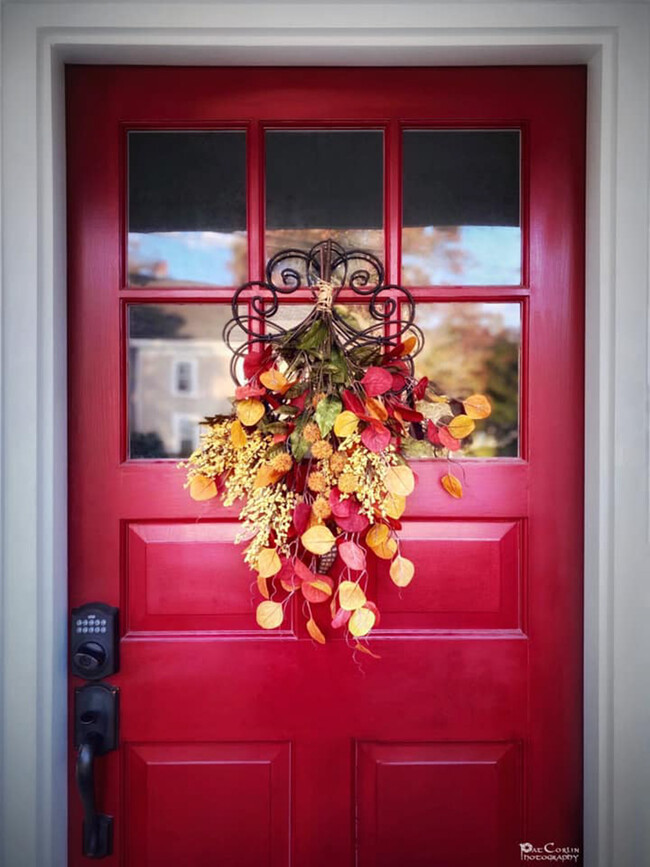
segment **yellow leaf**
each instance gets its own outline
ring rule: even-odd
[[[258,625],[264,629],[274,629],[281,625],[283,618],[283,608],[281,603],[270,601],[264,601],[258,605],[256,612],[256,620]]]
[[[353,412],[347,410],[340,413],[336,418],[333,429],[336,436],[342,438],[346,438],[355,432],[358,426],[359,420]]]
[[[311,554],[322,555],[326,553],[331,549],[335,542],[335,538],[331,531],[324,525],[314,525],[304,532],[301,537],[301,541],[303,545]]]
[[[348,623],[349,632],[356,637],[361,637],[368,634],[375,624],[376,618],[375,614],[367,608],[359,608],[353,612]]]
[[[263,403],[256,399],[246,399],[241,401],[237,402],[236,408],[237,416],[241,423],[247,426],[253,426],[265,415],[265,408]]]
[[[461,498],[463,493],[461,481],[457,477],[449,473],[443,475],[440,480],[443,487],[453,498]]]
[[[327,596],[332,596],[332,587],[325,581],[318,578],[308,582],[303,582],[303,586],[307,584],[314,589],[323,593]]]
[[[463,401],[463,406],[467,415],[472,419],[483,419],[488,417],[491,413],[492,408],[489,400],[484,394],[473,394]]]
[[[278,481],[285,474],[275,469],[269,464],[263,464],[257,471],[253,487],[255,489],[265,487]]]
[[[380,545],[372,549],[374,554],[381,559],[391,560],[397,551],[397,543],[395,539],[390,538]]]
[[[281,392],[287,388],[289,384],[285,376],[279,371],[275,369],[271,369],[261,374],[259,378],[261,383],[270,391]]]
[[[462,439],[468,436],[475,428],[475,421],[467,415],[459,414],[453,418],[451,422],[447,426],[451,435],[457,439]]]
[[[395,585],[399,587],[406,587],[412,581],[414,574],[414,564],[409,559],[399,556],[397,556],[390,566],[390,576]]]
[[[387,516],[395,520],[399,520],[405,510],[406,504],[406,498],[397,494],[388,493],[384,500],[384,506]]]
[[[275,548],[263,548],[260,553],[257,560],[257,569],[261,577],[266,578],[270,577],[276,574],[280,571],[282,564]]]
[[[384,481],[385,486],[390,493],[406,497],[413,492],[415,484],[415,480],[412,470],[406,465],[397,465],[388,467]]]
[[[346,610],[353,611],[362,607],[366,602],[366,597],[364,592],[360,586],[356,583],[351,581],[341,581],[338,591],[339,595],[339,603],[342,608]]]
[[[390,533],[388,526],[386,524],[376,523],[368,531],[366,535],[366,544],[372,549],[383,544],[388,540]]]
[[[270,596],[267,583],[267,579],[260,574],[258,574],[257,581],[257,585],[259,590],[261,594],[265,599],[269,599]]]
[[[327,643],[325,637],[313,618],[310,618],[307,622],[306,627],[309,634],[315,641],[321,644]]]
[[[215,481],[208,477],[202,475],[198,475],[193,477],[190,483],[189,489],[191,498],[197,501],[209,500],[217,495],[217,489]]]
[[[362,652],[376,659],[381,659],[381,655],[374,653],[370,648],[366,646],[361,644],[360,642],[356,642],[354,646],[355,650]]]
[[[240,421],[237,419],[232,423],[230,437],[232,443],[235,449],[239,449],[245,445],[247,441],[247,436]]]

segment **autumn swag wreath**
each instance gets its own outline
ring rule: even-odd
[[[424,336],[414,321],[415,304],[406,288],[385,283],[382,265],[375,256],[360,250],[346,251],[328,239],[308,251],[286,250],[269,260],[265,281],[251,281],[238,289],[232,301],[233,316],[223,334],[233,353],[231,371],[236,384],[233,415],[208,417],[203,424],[201,445],[184,464],[190,495],[201,502],[221,494],[225,506],[244,501],[239,514],[243,527],[236,541],[247,540],[243,559],[257,574],[257,586],[263,599],[257,606],[256,621],[264,630],[281,627],[290,598],[301,597],[309,634],[316,642],[325,643],[325,620],[335,629],[345,629],[357,649],[372,653],[360,640],[379,624],[380,612],[367,595],[368,556],[390,561],[390,579],[402,589],[414,578],[414,564],[400,552],[399,523],[417,481],[403,455],[410,441],[427,439],[437,457],[449,457],[491,411],[489,400],[479,393],[460,401],[437,393],[427,379],[414,377],[414,358],[422,348]],[[286,330],[274,321],[281,297],[307,286],[314,302],[304,320]],[[450,496],[462,497],[462,482],[447,465],[439,481]],[[366,305],[370,326],[361,328],[349,310],[361,301]],[[315,614],[314,606],[327,604],[327,614]]]

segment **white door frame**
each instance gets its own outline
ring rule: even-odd
[[[399,4],[127,3],[24,3],[3,6],[2,85],[2,454],[3,612],[2,635],[2,853],[6,867],[63,867],[66,862],[66,306],[63,64],[67,62],[178,64],[444,65],[586,63],[589,67],[586,338],[585,755],[585,863],[590,867],[637,867],[650,861],[650,824],[646,808],[650,770],[647,662],[650,657],[650,630],[647,625],[649,541],[648,338],[648,235],[650,44],[647,6],[633,3],[405,3]]]

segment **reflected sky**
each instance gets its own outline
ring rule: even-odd
[[[128,233],[129,281],[131,285],[145,285],[149,283],[185,283],[224,286],[236,284],[245,280],[246,275],[240,273],[243,266],[242,259],[245,255],[245,237],[236,233],[201,232]]]
[[[408,285],[518,285],[521,281],[521,228],[511,226],[475,226],[441,227],[428,226],[404,229],[402,258],[403,282]]]

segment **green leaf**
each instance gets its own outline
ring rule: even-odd
[[[302,461],[305,457],[309,449],[309,444],[302,435],[302,432],[296,429],[289,437],[289,442],[292,454],[296,462]]]
[[[350,352],[350,356],[354,363],[360,366],[365,367],[373,366],[380,358],[380,349],[373,346],[363,345],[357,347]]]
[[[265,433],[276,434],[282,434],[286,432],[288,428],[286,423],[281,422],[271,422],[264,424],[260,425],[260,430]]]
[[[317,319],[311,325],[305,333],[297,342],[297,349],[314,353],[312,352],[319,350],[327,336],[328,332],[327,325],[321,319]]]
[[[301,381],[293,385],[285,392],[284,397],[285,399],[290,400],[301,395],[309,386],[309,383],[305,381]]]
[[[332,394],[320,400],[316,408],[315,418],[320,430],[322,436],[325,437],[330,432],[334,425],[336,418],[342,410],[342,403],[340,399]]]
[[[340,384],[346,383],[349,377],[348,368],[344,354],[338,346],[333,345],[330,358],[323,365],[323,370],[331,375],[333,382]]]

